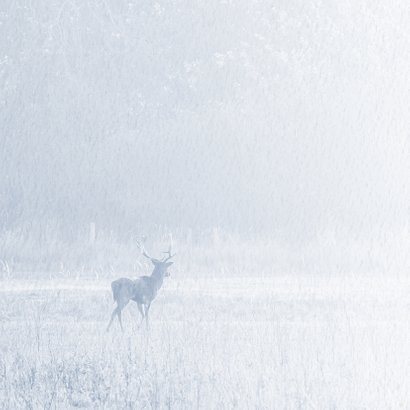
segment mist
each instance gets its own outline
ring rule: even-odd
[[[0,409],[382,409],[410,409],[409,315],[410,267],[410,75],[410,7],[404,0],[213,0],[198,2],[190,0],[1,0],[0,9]]]
[[[186,1],[164,2],[56,2],[38,3],[5,1],[1,11],[1,100],[1,191],[2,229],[9,229],[29,221],[56,221],[63,231],[95,221],[101,229],[119,231],[145,229],[157,224],[177,228],[205,229],[216,226],[232,231],[309,237],[324,228],[336,227],[372,235],[380,229],[397,229],[408,223],[410,161],[406,108],[409,104],[407,7],[399,2],[393,8],[390,2],[287,2],[208,2],[205,6]]]

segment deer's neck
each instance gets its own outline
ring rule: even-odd
[[[156,289],[157,290],[159,290],[161,287],[163,283],[164,278],[162,274],[157,272],[154,270],[150,276],[153,282]]]

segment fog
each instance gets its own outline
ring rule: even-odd
[[[165,0],[0,0],[0,409],[11,409],[389,409],[410,409],[409,313],[410,271],[410,5],[403,0]]]
[[[1,230],[10,230],[44,221],[57,224],[62,231],[74,230],[91,222],[118,233],[146,230],[155,225],[202,230],[216,226],[228,231],[261,233],[289,238],[309,238],[322,229],[343,229],[353,234],[375,235],[381,231],[402,229],[409,220],[410,153],[408,111],[410,92],[408,72],[410,32],[407,27],[410,11],[406,2],[370,1],[209,1],[203,4],[190,1],[54,1],[40,2],[3,0],[0,10],[0,172]]]

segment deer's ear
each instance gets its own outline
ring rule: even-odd
[[[172,262],[167,262],[166,265],[166,267],[168,267],[172,265],[174,263]]]

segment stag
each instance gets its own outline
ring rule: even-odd
[[[121,317],[121,313],[125,306],[131,301],[136,301],[141,317],[140,327],[145,318],[147,329],[149,325],[148,317],[151,304],[162,285],[165,277],[171,276],[166,269],[174,263],[170,259],[176,255],[171,253],[171,245],[167,251],[163,252],[165,255],[161,260],[149,256],[141,243],[136,242],[143,255],[151,261],[154,266],[154,268],[150,276],[142,276],[134,280],[126,278],[121,278],[116,280],[111,283],[111,287],[113,294],[114,301],[117,305],[113,311],[106,331],[108,331],[116,315],[123,332],[123,326]]]

